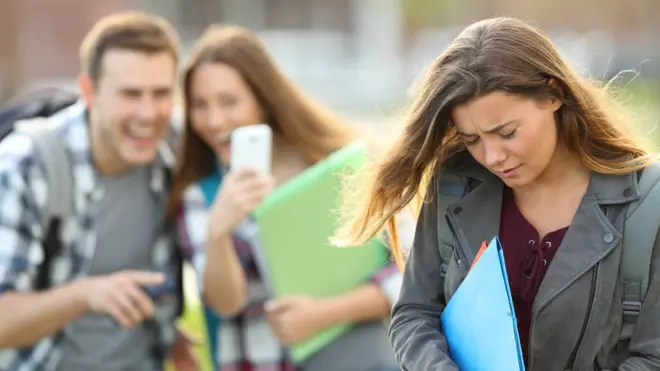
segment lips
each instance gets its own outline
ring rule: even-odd
[[[503,173],[508,173],[517,169],[519,167],[514,167],[503,171]]]
[[[518,169],[521,165],[514,167],[502,171],[498,171],[496,172],[502,176],[508,176],[512,175],[514,171]]]
[[[154,138],[156,134],[156,130],[152,127],[147,127],[135,125],[130,125],[127,130],[127,134],[138,139],[150,139]]]
[[[230,141],[231,135],[230,133],[223,133],[225,134],[221,134],[217,135],[217,140],[219,144],[225,144]]]

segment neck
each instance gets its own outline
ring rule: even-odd
[[[97,120],[93,120],[93,115],[88,115],[88,122],[89,134],[91,157],[94,167],[98,173],[104,176],[112,176],[117,175],[128,170],[129,166],[122,161],[117,153],[115,148],[110,144],[110,140],[102,131],[100,124]]]
[[[288,141],[284,137],[283,135],[273,135],[273,160],[278,161],[282,157],[287,157],[295,152],[295,151]]]
[[[580,160],[571,153],[563,146],[559,145],[550,163],[541,175],[532,183],[524,187],[517,188],[513,190],[516,198],[520,200],[533,199],[537,200],[543,196],[567,192],[572,193],[577,189],[585,191],[589,183],[591,171],[581,164]]]

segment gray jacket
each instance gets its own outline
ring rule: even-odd
[[[530,365],[527,371],[590,370],[660,370],[660,249],[655,248],[652,258],[648,292],[640,313],[635,331],[630,339],[619,341],[622,324],[622,285],[619,274],[624,216],[629,203],[639,198],[636,174],[613,176],[593,173],[588,189],[542,283],[533,305],[529,350]],[[446,371],[459,370],[447,355],[447,343],[439,328],[439,318],[445,306],[462,281],[482,241],[488,241],[498,234],[503,185],[499,179],[471,161],[450,166],[447,171],[471,178],[471,191],[459,201],[449,205],[438,204],[436,179],[428,189],[434,194],[433,201],[425,204],[420,214],[413,245],[405,271],[399,301],[394,305],[390,329],[390,337],[397,359],[404,371]],[[451,245],[454,256],[441,256],[443,245]],[[448,263],[445,275],[441,274],[442,262]],[[660,243],[656,238],[655,247]]]

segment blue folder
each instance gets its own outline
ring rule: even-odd
[[[449,346],[449,355],[461,371],[489,370],[494,371],[524,371],[524,364],[513,304],[500,241],[496,236],[489,244],[450,300],[441,316],[441,327]]]

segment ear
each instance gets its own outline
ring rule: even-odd
[[[548,101],[548,108],[552,110],[553,112],[558,110],[562,105],[563,98],[564,96],[564,92],[562,88],[558,82],[553,78],[549,78],[548,83],[551,89],[554,94]]]
[[[93,104],[95,96],[95,88],[94,84],[92,80],[88,75],[83,74],[78,76],[77,81],[79,89],[81,93],[81,97],[85,103],[87,107],[91,107]]]

